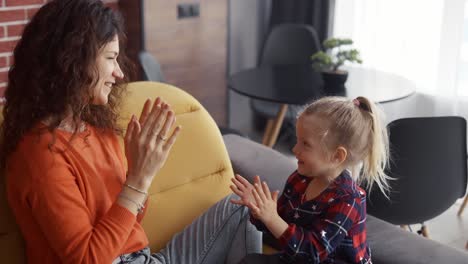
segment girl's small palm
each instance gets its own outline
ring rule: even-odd
[[[277,216],[278,216],[277,207],[277,203],[279,191],[271,192],[266,182],[260,183],[256,182],[253,191],[253,196],[255,200],[255,205],[251,209],[252,215],[261,221],[265,224],[269,222]]]
[[[230,186],[231,190],[241,198],[238,200],[232,199],[231,202],[237,204],[246,206],[250,208],[254,205],[255,205],[255,200],[252,192],[254,188],[254,186],[243,177],[237,174],[234,178],[232,178],[233,185]],[[255,181],[260,181],[259,176],[255,176]]]

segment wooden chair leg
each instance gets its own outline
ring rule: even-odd
[[[271,136],[271,132],[273,127],[274,121],[273,119],[268,119],[266,127],[264,133],[263,137],[262,142],[263,145],[267,145],[269,141]]]
[[[464,209],[466,206],[468,202],[468,193],[465,197],[465,198],[457,214],[459,216],[461,216],[462,212],[463,214]]]
[[[426,225],[423,225],[421,228],[421,233],[424,237],[429,238],[428,229]]]
[[[283,104],[280,109],[275,120],[274,121],[273,125],[269,139],[269,141],[266,145],[270,147],[273,147],[276,142],[281,127],[288,108],[288,106],[287,104]]]
[[[426,225],[424,224],[422,224],[421,228],[417,233],[427,238],[429,238],[428,229]],[[407,225],[400,225],[401,228],[405,230],[410,231],[409,226]]]

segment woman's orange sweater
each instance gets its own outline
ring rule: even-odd
[[[119,255],[139,250],[149,244],[139,219],[128,210],[115,202],[122,188],[126,173],[124,158],[115,134],[102,132],[88,125],[88,130],[77,135],[67,149],[67,143],[72,134],[58,129],[53,152],[48,147],[52,140],[52,134],[47,132],[38,135],[32,131],[23,137],[14,153],[9,157],[7,165],[7,193],[9,202],[26,242],[27,263],[110,263]]]

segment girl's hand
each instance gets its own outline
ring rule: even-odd
[[[253,216],[261,221],[268,226],[272,222],[279,217],[277,210],[278,191],[271,193],[269,188],[266,182],[261,183],[259,180],[254,183],[254,188],[252,191],[253,196],[255,200],[255,204],[252,206],[251,211]]]
[[[128,170],[127,183],[142,190],[147,190],[151,183],[155,174],[161,169],[164,164],[180,130],[179,126],[175,128],[171,135],[168,134],[175,121],[175,115],[168,105],[159,98],[157,98],[151,108],[151,99],[146,101],[139,120],[138,121],[134,115],[128,125],[124,140],[125,144],[125,152],[128,163]]]
[[[231,190],[237,195],[241,198],[239,200],[231,199],[231,202],[235,204],[242,205],[249,207],[250,210],[254,204],[255,206],[255,199],[254,199],[252,191],[254,190],[254,186],[248,181],[243,177],[237,174],[236,174],[234,178],[231,179],[234,185],[230,185]],[[254,177],[254,180],[259,182],[260,181],[260,177],[258,175]]]

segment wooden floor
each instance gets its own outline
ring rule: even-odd
[[[468,211],[467,207],[460,217],[457,217],[457,213],[463,200],[460,198],[451,208],[441,215],[433,219],[427,223],[429,230],[429,234],[430,238],[445,244],[458,248],[464,249],[466,244],[468,240]]]

